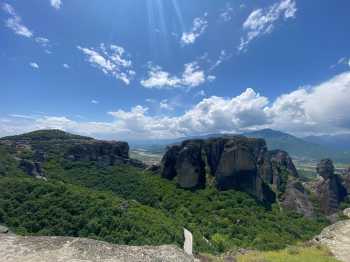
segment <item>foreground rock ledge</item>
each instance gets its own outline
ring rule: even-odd
[[[170,261],[194,261],[193,257],[187,255],[179,248],[172,245],[156,246],[132,246],[116,245],[90,239],[66,237],[26,237],[4,234],[0,234],[0,261],[3,262],[76,262],[107,262],[126,261],[130,262],[139,261]]]

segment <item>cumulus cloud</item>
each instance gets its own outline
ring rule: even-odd
[[[83,52],[86,56],[89,63],[93,66],[99,69],[107,75],[110,75],[123,82],[127,85],[129,85],[135,74],[135,72],[132,68],[132,61],[127,58],[128,56],[125,51],[124,48],[116,45],[111,45],[107,47],[102,43],[98,49],[92,48],[87,48],[79,46],[77,48]]]
[[[71,67],[67,64],[65,63],[61,65],[63,66],[63,67],[67,69],[69,69]]]
[[[91,99],[91,103],[94,104],[99,104],[99,101],[93,99],[92,101]]]
[[[310,134],[339,133],[350,132],[350,70],[316,86],[300,88],[290,93],[281,95],[273,101],[249,88],[239,95],[231,98],[213,96],[205,98],[182,114],[175,116],[151,115],[147,107],[138,105],[128,110],[119,109],[108,113],[113,119],[108,122],[79,122],[63,116],[41,116],[36,118],[28,117],[16,118],[15,122],[12,117],[0,119],[0,134],[2,135],[18,133],[43,128],[57,128],[68,131],[99,137],[104,137],[124,139],[153,138],[165,138],[214,133],[237,133],[249,130],[254,130],[268,127],[301,135]],[[167,107],[169,100],[162,100],[163,107]]]
[[[31,38],[33,36],[33,32],[26,27],[22,22],[22,20],[20,16],[18,15],[17,14],[15,10],[10,4],[6,3],[5,2],[2,6],[2,8],[9,16],[9,17],[5,22],[6,27],[10,28],[15,34],[29,38]]]
[[[38,64],[34,62],[30,62],[29,64],[32,68],[39,69],[39,65]]]
[[[208,26],[208,22],[206,19],[207,14],[206,14],[202,17],[198,17],[194,19],[193,24],[191,30],[187,32],[183,32],[182,36],[181,37],[181,44],[183,45],[187,45],[195,43],[196,39],[203,34]]]
[[[267,8],[254,10],[248,17],[243,24],[243,29],[245,32],[245,36],[240,39],[240,44],[238,47],[238,51],[244,51],[247,47],[250,42],[259,36],[271,33],[275,27],[275,23],[281,19],[287,20],[288,19],[295,18],[296,10],[297,12],[295,0],[283,0],[278,3],[276,3],[271,6]]]
[[[288,130],[292,132],[309,133],[317,132],[321,133],[346,132],[350,132],[350,116],[348,112],[350,112],[350,83],[350,71],[337,75],[337,76],[321,84],[314,87],[302,88],[288,94],[280,96],[275,102],[272,107],[268,110],[274,120],[274,127],[278,127],[284,130]]]
[[[56,9],[60,9],[62,4],[62,1],[60,0],[50,0],[51,6]]]
[[[183,87],[188,87],[190,88],[198,86],[204,83],[207,79],[204,70],[200,68],[197,62],[192,62],[184,65],[184,70],[181,76],[174,76],[167,72],[163,70],[160,66],[156,66],[150,65],[148,75],[146,79],[141,80],[141,85],[147,88],[154,88],[161,89]],[[212,80],[213,76],[210,77]]]

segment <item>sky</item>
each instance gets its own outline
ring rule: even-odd
[[[249,0],[245,1],[211,0],[45,0],[0,0],[0,136],[12,135],[39,129],[56,128],[75,133],[108,139],[138,140],[171,138],[213,133],[233,133],[270,128],[297,135],[350,133],[350,2],[346,0],[327,0],[313,1],[289,0]]]

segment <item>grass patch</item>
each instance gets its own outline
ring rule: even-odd
[[[243,255],[238,256],[237,259],[238,262],[310,262],[314,261],[321,262],[340,262],[333,257],[328,249],[324,247],[319,246],[305,247],[300,247],[292,246],[285,249],[277,251],[255,252]]]

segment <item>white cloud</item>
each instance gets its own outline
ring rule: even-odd
[[[169,102],[167,99],[163,99],[160,103],[159,105],[160,109],[167,110],[171,111],[175,109],[174,108]]]
[[[197,62],[192,62],[184,65],[184,70],[181,77],[176,76],[172,76],[169,72],[164,71],[160,66],[154,66],[150,65],[150,70],[149,70],[147,79],[141,80],[141,85],[147,88],[155,88],[162,89],[167,88],[188,87],[190,88],[198,86],[204,83],[206,80],[205,72],[199,66]]]
[[[350,112],[350,71],[337,75],[337,76],[319,85],[308,88],[302,88],[288,94],[283,95],[278,98],[270,109],[268,110],[274,120],[274,127],[294,132],[307,133],[320,132],[318,133],[346,132],[350,132],[350,116],[348,112]]]
[[[91,99],[91,103],[94,104],[99,104],[99,101],[93,99],[92,101]]]
[[[207,78],[208,81],[211,82],[215,81],[216,80],[216,76],[212,75],[209,75]]]
[[[61,65],[63,66],[63,67],[67,69],[69,69],[71,67],[67,64],[65,63]]]
[[[93,66],[99,69],[107,75],[110,75],[123,82],[128,86],[136,73],[132,68],[132,62],[128,59],[124,48],[115,45],[111,45],[107,47],[102,43],[97,51],[93,48],[85,48],[80,46],[76,47],[83,52],[87,57],[87,61]]]
[[[202,17],[198,17],[194,19],[192,27],[190,31],[188,32],[183,32],[182,36],[181,37],[181,41],[182,45],[186,45],[193,44],[199,36],[203,34],[208,26],[208,22],[206,19],[207,14],[206,14]]]
[[[38,64],[34,62],[30,62],[29,64],[32,68],[39,69],[39,65]]]
[[[212,71],[213,70],[219,66],[225,61],[228,60],[232,57],[232,54],[226,52],[228,51],[224,50],[221,50],[220,53],[219,57],[215,63],[210,67],[209,71]]]
[[[56,9],[60,9],[62,4],[62,1],[60,0],[50,0],[51,6],[55,8]]]
[[[246,33],[244,37],[241,37],[240,44],[238,47],[238,51],[244,51],[247,47],[250,42],[259,36],[271,33],[275,27],[275,23],[281,18],[285,20],[292,18],[295,18],[296,10],[297,12],[295,0],[282,0],[278,3],[276,3],[269,7],[264,9],[258,9],[253,11],[245,21],[243,24],[243,28]]]
[[[222,11],[219,16],[222,21],[227,22],[231,21],[233,16],[234,10],[230,4],[231,3],[227,3],[225,9],[223,10]]]
[[[49,39],[42,37],[36,37],[35,39],[35,43],[36,42],[42,46],[43,47],[48,47],[50,43]]]
[[[22,20],[20,16],[18,16],[15,10],[10,4],[6,3],[5,2],[2,6],[2,9],[10,16],[5,22],[6,27],[10,28],[15,34],[29,38],[30,38],[33,36],[33,32],[28,29],[22,22]]]
[[[350,132],[350,70],[318,85],[311,87],[298,89],[290,93],[279,96],[276,100],[271,102],[267,97],[260,95],[253,90],[249,88],[239,95],[229,98],[213,96],[205,98],[184,113],[172,117],[166,116],[151,116],[148,108],[140,105],[135,106],[129,110],[118,110],[107,113],[114,118],[111,122],[78,122],[63,116],[41,116],[34,119],[26,117],[10,118],[0,118],[0,135],[6,135],[44,128],[58,128],[64,130],[87,135],[91,135],[102,138],[133,139],[144,138],[164,138],[213,133],[234,133],[270,127],[299,135],[314,133],[329,133]],[[167,100],[162,100],[163,110],[171,103]]]

